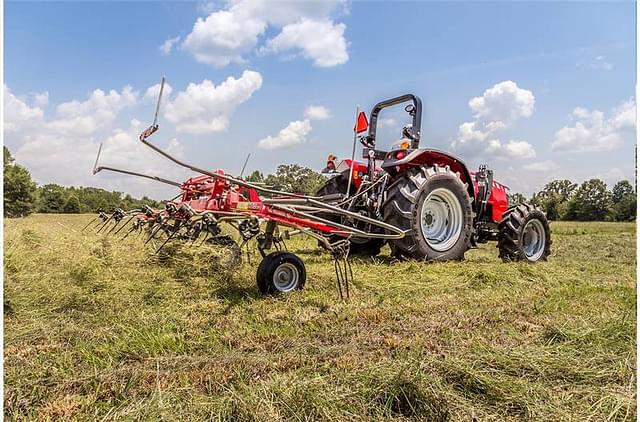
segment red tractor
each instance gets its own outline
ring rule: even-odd
[[[537,208],[526,204],[508,206],[507,187],[493,180],[493,172],[482,165],[477,173],[470,173],[463,162],[447,153],[431,149],[419,149],[421,117],[421,102],[415,95],[406,95],[381,102],[374,107],[370,115],[370,128],[363,112],[358,118],[356,133],[361,133],[362,121],[368,128],[368,134],[360,138],[367,164],[346,160],[336,166],[334,157],[329,155],[327,171],[332,176],[314,197],[279,190],[234,177],[221,170],[210,171],[185,162],[151,143],[149,139],[158,129],[157,119],[164,82],[163,78],[153,124],[139,136],[142,143],[171,161],[198,174],[181,183],[156,176],[98,165],[100,148],[93,172],[107,170],[150,179],[180,188],[180,195],[167,203],[164,210],[139,209],[130,211],[115,209],[110,217],[102,212],[97,218],[100,231],[112,232],[123,222],[116,234],[133,221],[126,235],[145,226],[149,230],[146,244],[164,236],[164,240],[156,252],[173,239],[193,242],[204,234],[204,241],[227,247],[237,254],[241,248],[232,237],[222,232],[219,225],[224,223],[238,232],[242,245],[254,239],[263,259],[257,270],[256,279],[259,289],[266,294],[278,294],[304,288],[306,273],[303,261],[292,253],[280,250],[280,245],[292,235],[310,235],[332,254],[340,297],[349,297],[349,280],[353,277],[348,254],[377,255],[385,242],[389,242],[393,254],[398,257],[440,261],[462,259],[466,251],[480,242],[497,239],[502,260],[523,260],[533,262],[546,259],[550,252],[550,233],[545,214]],[[403,137],[388,152],[376,150],[376,122],[383,108],[412,101],[405,109],[412,118],[412,125],[403,128]]]
[[[368,133],[358,139],[364,145],[363,153],[366,163],[343,160],[329,176],[333,175],[318,192],[317,196],[327,198],[334,196],[341,198],[339,205],[347,210],[382,221],[403,230],[406,236],[398,239],[385,239],[354,236],[350,238],[352,254],[377,255],[387,240],[395,257],[435,261],[461,260],[468,249],[490,240],[498,241],[499,256],[506,261],[544,261],[550,253],[551,242],[549,224],[545,215],[539,208],[528,204],[508,205],[508,187],[493,179],[493,171],[482,165],[475,174],[458,158],[448,153],[428,148],[419,148],[422,109],[421,100],[415,95],[409,94],[380,102],[373,107],[369,117]],[[413,123],[402,130],[402,139],[394,144],[390,151],[376,150],[376,127],[379,113],[385,108],[411,101],[405,108]],[[344,216],[326,215],[326,219],[340,219],[342,224],[363,225]],[[362,112],[357,122],[364,121],[366,126],[366,116]],[[358,227],[367,231],[376,231],[371,227]]]

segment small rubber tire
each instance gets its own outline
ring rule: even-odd
[[[263,295],[277,295],[303,289],[306,281],[306,269],[302,260],[297,256],[288,252],[277,251],[265,256],[259,265],[256,274],[256,280],[258,288]]]
[[[383,218],[385,222],[406,231],[404,238],[390,240],[391,250],[394,257],[422,260],[437,261],[462,260],[466,251],[470,248],[474,214],[471,199],[467,191],[467,185],[461,179],[459,174],[454,172],[447,166],[426,166],[409,169],[392,183],[387,190],[387,196],[382,205]],[[451,199],[459,205],[460,232],[452,245],[445,250],[435,250],[426,239],[421,226],[421,216],[425,202],[435,190],[445,191],[449,193]]]
[[[519,261],[535,262],[542,261],[546,261],[551,252],[550,247],[552,243],[550,235],[550,226],[545,214],[539,207],[529,204],[520,204],[509,209],[505,212],[498,226],[499,230],[499,234],[497,247],[499,250],[499,256],[504,262]],[[529,227],[531,225],[537,240],[542,234],[545,238],[540,240],[535,252],[528,251],[528,243],[531,238]]]

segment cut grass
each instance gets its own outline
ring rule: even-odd
[[[140,239],[117,240],[79,232],[90,216],[35,215],[23,220],[5,220],[4,302],[5,332],[5,417],[12,419],[277,420],[477,420],[636,420],[635,224],[616,223],[553,223],[553,254],[548,262],[535,265],[499,262],[493,243],[468,252],[464,262],[426,264],[392,261],[386,248],[379,258],[352,260],[356,278],[349,303],[338,301],[331,258],[317,251],[313,240],[296,239],[287,245],[304,259],[309,274],[305,290],[274,299],[259,296],[255,283],[256,253],[235,272],[223,265],[213,251],[172,246],[161,257],[153,257]]]

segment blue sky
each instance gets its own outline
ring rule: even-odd
[[[345,158],[350,152],[355,105],[368,109],[379,100],[409,92],[421,95],[424,105],[422,146],[452,151],[462,156],[472,169],[483,162],[496,169],[496,176],[517,191],[531,193],[553,178],[603,178],[609,183],[634,177],[636,47],[635,43],[635,3],[466,2],[268,2],[225,2],[5,2],[5,143],[40,182],[90,185],[159,197],[168,196],[170,191],[151,182],[132,180],[114,175],[89,175],[97,145],[104,142],[102,162],[179,178],[186,175],[134,142],[134,134],[151,121],[154,103],[145,93],[164,74],[173,91],[165,101],[155,141],[198,165],[238,173],[248,152],[253,153],[248,168],[271,173],[279,163],[297,162],[320,170],[329,152]],[[398,138],[405,117],[399,109],[387,111],[379,145],[385,146]],[[169,52],[159,49],[165,41],[177,38]],[[313,104],[320,113],[304,113]]]

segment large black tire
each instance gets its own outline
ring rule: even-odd
[[[385,241],[382,239],[373,239],[351,238],[350,243],[349,255],[356,256],[377,256],[384,245]],[[317,191],[316,196],[322,196],[335,194],[339,193],[346,194],[348,185],[348,180],[349,172],[348,170],[338,175],[331,178]],[[318,215],[328,220],[340,223],[341,217],[328,213],[322,213]],[[344,238],[339,236],[333,235],[328,237],[330,242],[334,242]],[[355,186],[351,185],[351,192],[355,192]]]
[[[458,173],[452,172],[448,166],[442,167],[437,165],[432,167],[417,167],[409,170],[395,181],[387,190],[387,196],[382,207],[384,221],[406,231],[405,238],[390,241],[394,255],[407,258],[438,261],[459,260],[463,259],[465,252],[469,249],[473,230],[473,212],[471,199],[467,191],[467,185],[462,182]],[[440,193],[445,194],[458,211],[456,219],[459,230],[453,230],[447,241],[438,246],[431,238],[431,243],[427,240],[422,224],[423,217],[422,211],[427,199],[433,200],[430,194],[436,190]],[[435,221],[432,214],[427,224],[431,224]],[[447,228],[449,220],[445,219]],[[446,205],[443,205],[447,209],[452,209]]]
[[[515,261],[526,261],[531,262],[546,261],[550,253],[551,240],[549,223],[544,212],[536,206],[528,204],[520,204],[509,209],[504,213],[499,225],[499,235],[498,240],[499,256],[504,262]]]
[[[303,289],[306,281],[306,269],[302,260],[297,256],[290,252],[274,252],[264,257],[257,269],[256,278],[257,285],[260,291],[264,295],[275,295]]]

